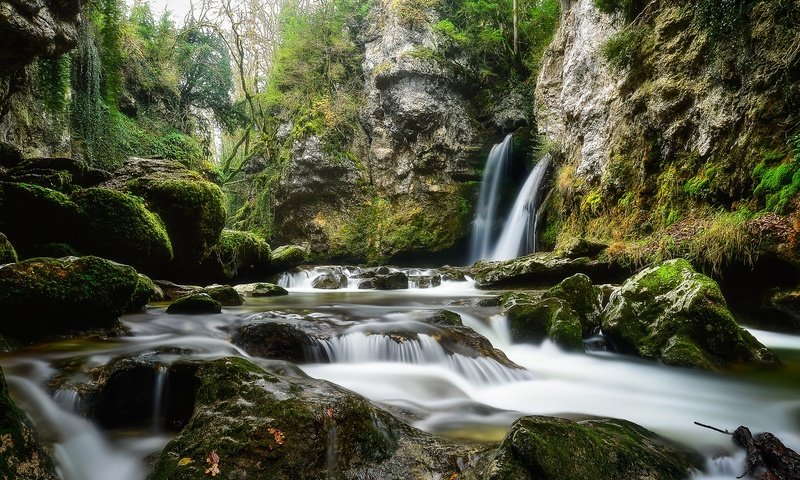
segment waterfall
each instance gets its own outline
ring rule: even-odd
[[[168,373],[167,367],[162,366],[158,366],[155,375],[155,381],[153,403],[153,423],[152,427],[154,432],[158,432],[161,428],[163,422],[162,418],[163,414],[162,410],[164,402],[164,389]]]
[[[457,353],[449,353],[430,335],[418,334],[416,339],[397,340],[388,335],[371,335],[359,332],[317,341],[320,351],[315,352],[318,359],[327,360],[333,363],[358,363],[381,362],[401,363],[419,365],[438,365],[456,373],[471,382],[478,384],[496,384],[532,379],[526,371],[507,367],[488,357],[471,358]]]
[[[493,240],[492,233],[497,220],[496,216],[499,208],[500,187],[502,178],[507,171],[511,150],[512,134],[508,134],[502,142],[493,146],[488,157],[481,185],[472,232],[470,248],[470,257],[472,262],[489,257]]]
[[[491,260],[505,260],[512,259],[524,254],[534,252],[536,248],[538,223],[540,214],[540,205],[542,188],[550,162],[549,155],[542,158],[533,169],[521,190],[507,219],[499,240],[491,255]]]

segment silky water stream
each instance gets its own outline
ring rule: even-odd
[[[446,282],[434,288],[393,291],[364,291],[351,287],[333,291],[314,291],[306,283],[309,273],[282,280],[296,284],[289,296],[248,300],[244,306],[224,309],[223,314],[199,316],[165,315],[163,305],[122,319],[132,336],[109,340],[72,340],[40,345],[0,357],[13,396],[32,419],[39,434],[49,445],[64,480],[132,480],[146,477],[146,458],[161,449],[171,437],[163,428],[167,368],[159,368],[153,380],[152,419],[143,429],[105,430],[82,417],[81,398],[76,390],[53,388],[53,378],[65,373],[77,379],[90,370],[119,358],[150,356],[163,366],[184,358],[209,359],[248,355],[228,340],[235,327],[261,318],[264,312],[280,312],[286,318],[316,319],[338,326],[339,335],[320,340],[309,356],[318,362],[299,365],[305,373],[346,387],[394,411],[413,412],[413,425],[429,432],[464,439],[494,441],[501,439],[514,419],[527,414],[564,416],[577,419],[596,416],[625,418],[703,453],[709,459],[706,471],[695,474],[696,479],[733,479],[743,472],[743,456],[734,449],[729,437],[693,425],[694,420],[728,429],[747,424],[754,432],[771,431],[792,448],[800,448],[800,382],[795,381],[800,367],[800,337],[752,330],[764,344],[775,349],[787,366],[781,370],[763,373],[714,374],[668,367],[600,351],[583,354],[567,353],[550,344],[533,345],[513,343],[498,307],[474,306],[488,293],[474,289],[470,282]],[[524,369],[509,368],[490,358],[474,358],[445,352],[424,319],[430,312],[444,308],[460,314],[464,324],[482,335]],[[414,340],[395,342],[389,332],[412,332]]]

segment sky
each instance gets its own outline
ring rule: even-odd
[[[164,11],[165,8],[172,12],[172,17],[174,21],[181,22],[189,10],[190,0],[148,0],[152,11],[157,15]],[[133,0],[126,0],[129,6],[133,4]]]

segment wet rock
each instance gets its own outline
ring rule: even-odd
[[[167,270],[173,256],[172,244],[161,220],[158,216],[147,210],[140,199],[122,192],[105,188],[88,188],[74,193],[71,198],[79,210],[80,227],[77,229],[75,243],[79,250],[130,265],[143,272],[153,275],[159,274]]]
[[[438,269],[442,276],[442,281],[457,281],[462,282],[467,280],[464,271],[457,267],[453,267],[445,266]]]
[[[29,423],[25,414],[16,405],[10,397],[4,376],[0,373],[0,453],[0,478],[11,479],[57,480],[59,478],[49,455],[44,447],[39,441]]]
[[[425,289],[440,286],[442,280],[441,275],[437,274],[432,275],[409,276],[409,283],[413,283],[418,287],[416,288]]]
[[[763,316],[772,320],[769,325],[772,329],[785,332],[794,333],[800,333],[800,290],[796,287],[787,289],[772,289],[766,293],[766,297],[763,303]]]
[[[133,268],[96,257],[69,257],[60,259],[36,258],[0,267],[0,333],[27,340],[89,329],[114,327],[118,325],[117,318],[129,307],[140,277]]]
[[[371,278],[360,281],[358,284],[358,289],[376,289],[376,284],[374,279]]]
[[[376,289],[381,290],[409,289],[409,278],[404,272],[394,272],[386,274],[382,274],[376,270],[376,275],[373,280]]]
[[[245,296],[256,297],[267,297],[289,295],[288,291],[282,287],[271,283],[259,282],[261,283],[254,283],[238,285],[234,287],[238,293]]]
[[[220,313],[222,308],[221,304],[206,293],[193,293],[185,297],[180,298],[176,300],[168,306],[166,313],[171,314],[211,314]]]
[[[270,321],[262,323],[254,323],[245,325],[239,329],[233,337],[232,342],[245,350],[248,354],[268,359],[278,359],[298,363],[302,363],[314,360],[313,352],[317,345],[316,339],[307,332],[313,332],[318,330],[313,323],[299,320],[290,322]]]
[[[270,248],[267,242],[253,233],[233,230],[223,230],[220,236],[219,241],[212,249],[210,254],[202,263],[200,268],[203,272],[203,276],[212,280],[223,281],[228,281],[238,276],[265,273],[270,270]]]
[[[8,240],[4,234],[0,233],[0,265],[10,263],[16,262],[18,259],[16,251],[13,246]]]
[[[163,293],[165,300],[174,300],[200,290],[203,287],[192,285],[181,285],[165,280],[154,280],[155,285],[160,288]]]
[[[194,407],[192,417],[180,433],[156,457],[150,480],[176,480],[204,478],[208,453],[214,450],[220,458],[219,467],[225,477],[243,480],[263,478],[326,478],[331,475],[340,478],[446,478],[474,465],[477,453],[486,447],[458,446],[409,427],[361,397],[324,381],[307,378],[288,378],[269,373],[242,358],[224,358],[208,362],[186,361],[176,363],[170,369],[170,375],[179,374],[195,379]],[[178,462],[183,458],[190,458],[192,463]]]
[[[554,285],[565,278],[582,272],[596,282],[601,281],[607,282],[620,281],[629,273],[628,269],[602,259],[585,257],[575,258],[566,257],[553,252],[539,252],[511,260],[496,262],[479,261],[469,270],[476,281],[476,287],[485,289],[513,287],[533,287]]]
[[[672,480],[689,478],[689,469],[701,466],[700,459],[668,445],[666,441],[652,432],[627,421],[612,419],[589,420],[578,422],[560,418],[528,416],[517,420],[513,425],[486,469],[482,478],[493,480],[514,480],[527,478],[541,480],[583,479],[626,480],[635,479]]]
[[[196,276],[199,263],[210,254],[213,247],[218,243],[225,221],[225,212],[222,192],[218,186],[207,181],[196,172],[187,169],[177,161],[133,158],[129,158],[114,174],[113,178],[102,186],[119,190],[144,198],[147,209],[159,215],[165,226],[174,252],[174,260],[171,271],[171,276],[179,278]]]
[[[377,275],[387,275],[391,273],[391,269],[389,267],[385,266],[380,266],[375,269],[374,272]]]
[[[277,248],[272,252],[271,259],[271,270],[275,272],[283,272],[294,268],[301,265],[307,261],[308,257],[308,252],[304,247],[296,245],[284,245]]]
[[[716,282],[704,275],[697,273],[686,260],[676,259],[648,268],[626,281],[611,297],[601,316],[602,329],[612,346],[621,352],[658,360],[671,365],[707,369],[715,369],[741,362],[777,363],[776,357],[750,334],[738,326],[728,309],[724,298]]]
[[[198,290],[193,293],[203,293],[208,295],[223,306],[237,306],[243,304],[243,300],[241,295],[235,288],[227,285],[211,285]]]
[[[312,281],[312,287],[318,289],[337,289],[347,287],[347,278],[344,274],[330,273],[325,273],[315,277]]]
[[[589,277],[583,274],[577,274],[567,278],[543,294],[543,298],[557,298],[563,300],[574,312],[580,316],[583,332],[586,336],[599,325],[598,319],[603,307],[603,292],[593,284]]]
[[[541,299],[527,294],[515,294],[510,296],[506,295],[502,302],[503,312],[508,318],[512,338],[517,341],[539,343],[547,337],[559,346],[568,350],[583,350],[583,328],[580,315],[565,300],[555,297]]]

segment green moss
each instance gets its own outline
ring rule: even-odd
[[[524,417],[514,423],[499,448],[499,453],[488,469],[486,477],[493,480],[509,480],[519,478],[535,478],[543,480],[553,480],[565,478],[622,480],[632,478],[646,478],[656,480],[688,479],[690,467],[701,465],[701,460],[668,446],[653,433],[626,421],[609,419],[574,422],[566,419],[547,417]]]
[[[221,313],[221,303],[214,299],[207,293],[193,293],[176,300],[168,306],[166,313],[171,314],[196,314]]]
[[[82,257],[61,259],[37,258],[7,265],[0,269],[0,309],[7,313],[0,322],[0,333],[24,339],[30,339],[83,329],[112,327],[117,325],[117,319],[129,304],[139,281],[138,274],[133,268],[96,257]]]
[[[544,339],[549,338],[564,349],[583,351],[582,333],[583,329],[581,320],[579,316],[565,300],[553,297],[540,300],[525,294],[504,295],[501,299],[504,314],[508,317],[512,338],[516,341],[540,342]]]
[[[225,213],[222,193],[219,187],[187,171],[183,177],[177,178],[151,176],[133,179],[128,183],[127,188],[133,193],[145,199],[148,209],[158,214],[164,223],[174,251],[176,263],[196,266],[200,259],[204,258],[209,254],[212,247],[217,244],[225,222]]]
[[[557,298],[565,301],[580,318],[580,323],[583,335],[588,335],[592,329],[599,325],[596,321],[598,315],[601,309],[602,293],[598,287],[594,286],[590,278],[583,274],[576,274],[564,280],[557,285],[546,292],[543,296],[545,298]]]
[[[763,159],[753,170],[753,180],[758,183],[752,193],[758,198],[763,199],[766,210],[781,214],[785,213],[790,203],[800,192],[800,145],[796,145],[793,158],[786,159],[773,152],[766,152]],[[790,139],[790,145],[797,142],[800,134]]]
[[[138,198],[118,191],[102,188],[90,188],[74,193],[72,198],[79,209],[82,227],[78,231],[79,238],[76,243],[82,251],[100,256],[133,266],[139,270],[153,274],[165,271],[173,256],[172,246],[168,235],[159,217],[146,209],[143,202]]]
[[[296,245],[285,245],[275,249],[272,253],[270,263],[271,261],[271,269],[276,272],[282,272],[301,265],[307,261],[308,257],[308,252],[304,247]]]
[[[621,72],[629,69],[640,61],[641,43],[648,34],[644,28],[637,26],[629,26],[620,30],[605,41],[601,47],[601,53],[605,61],[617,72]]]
[[[270,266],[270,248],[266,241],[254,233],[232,230],[223,230],[217,245],[213,247],[209,260],[203,264],[216,271],[211,272],[214,277],[228,280],[245,270],[265,272]]]
[[[143,274],[139,274],[137,282],[129,304],[125,308],[126,312],[130,312],[142,310],[150,301],[159,300],[160,289],[156,286],[150,278]]]
[[[70,243],[78,217],[78,208],[67,196],[60,192],[39,186],[21,183],[0,183],[0,188],[3,192],[0,204],[0,222],[4,232],[20,251],[24,250],[25,245],[37,243],[62,242]]]
[[[80,256],[80,253],[72,245],[63,243],[46,243],[42,244],[34,244],[25,246],[23,258],[49,257],[56,258],[74,256]]]

